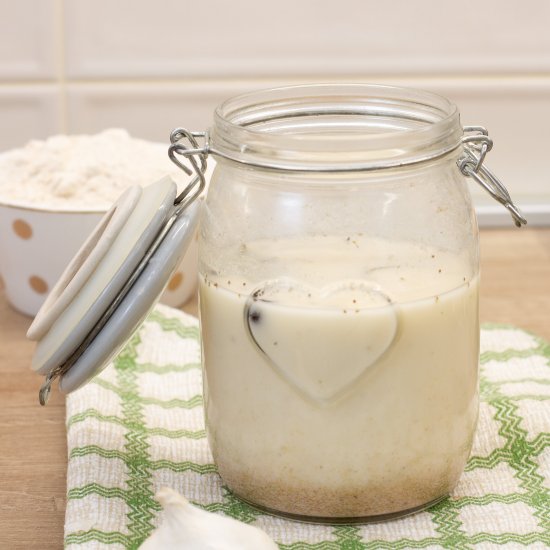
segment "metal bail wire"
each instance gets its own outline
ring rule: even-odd
[[[493,148],[493,140],[489,137],[487,129],[481,126],[464,126],[464,134],[461,140],[465,154],[456,162],[462,174],[473,179],[510,212],[516,226],[520,227],[528,223],[518,207],[514,204],[510,195],[505,187],[495,175],[483,164],[487,154]],[[194,177],[175,200],[175,204],[183,209],[197,198],[205,187],[204,173],[206,169],[207,158],[209,154],[230,158],[220,152],[210,148],[208,132],[191,132],[183,128],[176,128],[171,134],[170,138],[171,144],[168,153],[171,160],[188,175],[195,173]],[[192,170],[180,161],[178,156],[185,157],[191,164]],[[204,144],[201,148],[196,138],[204,138]],[[182,143],[186,139],[189,145]]]
[[[491,196],[505,207],[510,213],[517,227],[527,224],[527,220],[523,216],[520,210],[513,202],[510,195],[505,187],[500,181],[483,163],[487,153],[492,149],[493,141],[488,135],[487,129],[481,126],[465,126],[462,141],[464,148],[464,154],[457,162],[458,167],[465,176],[472,178],[488,192]]]
[[[39,393],[39,402],[41,406],[45,406],[48,402],[51,391],[51,387],[53,380],[58,376],[51,373],[49,373],[46,377],[40,388]]]
[[[45,406],[49,399],[53,382],[58,378],[62,377],[71,367],[79,356],[82,354],[82,345],[77,348],[77,349],[65,362],[59,365],[47,374],[39,390],[39,401],[40,405]]]
[[[168,151],[169,158],[182,170],[188,175],[195,174],[193,178],[176,198],[174,204],[179,207],[178,211],[183,210],[197,198],[201,194],[205,187],[206,183],[204,175],[207,167],[207,158],[209,153],[208,144],[208,132],[191,132],[183,128],[177,128],[171,132],[170,139],[171,144]],[[189,161],[192,167],[192,170],[179,160],[178,155],[183,157]],[[205,145],[201,148],[196,138],[203,138]],[[187,140],[191,147],[181,142]],[[196,158],[197,156],[200,162],[200,167]]]

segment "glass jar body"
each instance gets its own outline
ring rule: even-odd
[[[229,100],[217,109],[208,149],[218,157],[204,206],[199,237],[200,308],[207,434],[214,459],[225,484],[241,498],[257,506],[289,516],[330,522],[390,518],[422,508],[446,496],[456,484],[470,452],[477,417],[479,333],[478,310],[478,238],[476,221],[466,184],[457,163],[462,154],[462,132],[456,107],[443,98],[414,90],[362,85],[322,85],[269,90]]]
[[[434,162],[392,171],[329,175],[285,173],[244,168],[235,162],[220,161],[214,173],[204,209],[200,241],[200,311],[202,328],[206,418],[209,441],[220,474],[229,488],[246,501],[285,514],[332,519],[389,516],[420,508],[447,495],[456,484],[469,455],[477,417],[477,378],[479,343],[478,306],[478,248],[476,223],[466,185],[456,166],[456,154]]]

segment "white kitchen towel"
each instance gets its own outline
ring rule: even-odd
[[[484,325],[481,335],[481,402],[479,422],[471,458],[456,490],[446,500],[428,510],[409,517],[378,524],[337,526],[300,523],[268,515],[241,503],[222,485],[208,447],[204,426],[198,321],[194,318],[164,306],[158,306],[122,352],[101,375],[67,398],[68,467],[65,542],[66,548],[95,549],[137,548],[159,523],[162,513],[153,496],[161,486],[170,486],[204,509],[231,516],[264,529],[284,550],[341,550],[427,548],[546,548],[550,546],[550,346],[537,337],[510,326]]]

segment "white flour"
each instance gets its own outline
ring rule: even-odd
[[[0,154],[0,202],[13,202],[24,205],[68,209],[107,209],[123,190],[132,185],[147,185],[168,174],[177,182],[184,182],[188,179],[168,158],[168,143],[160,144],[132,138],[124,129],[110,129],[94,135],[53,136],[44,141],[31,140],[25,147]]]

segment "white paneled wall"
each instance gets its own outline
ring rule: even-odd
[[[58,87],[54,85],[47,84],[23,85],[0,85],[0,150],[6,149],[21,145],[32,138],[44,138],[63,131],[62,116],[62,103]]]
[[[59,53],[58,43],[61,31],[59,6],[56,0],[0,0],[0,82],[6,82],[22,80],[34,81],[38,79],[52,80],[56,79],[58,73]]]
[[[214,106],[231,95],[268,86],[323,81],[377,82],[419,87],[442,93],[460,105],[463,123],[487,125],[496,144],[487,162],[501,176],[518,203],[530,212],[530,221],[550,224],[550,171],[546,164],[550,139],[550,8],[548,0],[491,0],[456,3],[428,0],[382,2],[373,0],[278,0],[274,2],[255,0],[209,1],[167,0],[0,0],[0,149],[19,146],[32,138],[41,138],[57,132],[88,133],[115,126],[126,127],[134,136],[165,141],[172,127],[182,125],[198,130],[209,126]],[[508,223],[507,214],[479,190],[471,186],[484,222]]]
[[[279,0],[271,2],[256,0],[209,1],[157,0],[154,4],[146,0],[66,0],[67,74],[76,78],[127,77],[193,77],[297,75],[363,74],[412,74],[438,72],[455,74],[550,71],[550,32],[550,3],[545,0],[464,2],[452,4],[441,0],[396,0],[384,2],[373,0]]]

